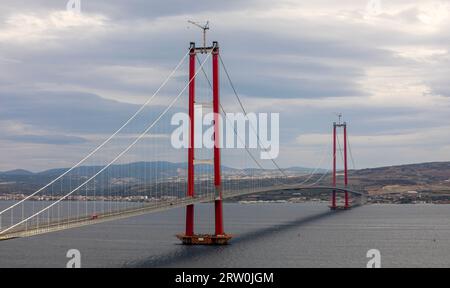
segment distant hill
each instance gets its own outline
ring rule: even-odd
[[[435,192],[450,193],[450,162],[432,162],[426,163],[403,165],[366,169],[351,171],[350,175],[353,183],[366,187],[370,193],[378,194],[404,192],[410,191]]]
[[[35,173],[26,170],[20,169],[15,169],[17,170],[13,170],[4,172],[0,172],[0,175],[9,176],[29,176],[34,174]]]
[[[135,178],[140,179],[148,178],[151,171],[158,171],[158,174],[155,174],[154,177],[171,177],[179,175],[181,172],[187,168],[187,164],[183,163],[176,163],[157,161],[159,162],[137,162],[128,164],[112,165],[103,173],[110,175],[112,177],[120,177],[124,175]],[[68,175],[86,177],[91,176],[101,170],[104,166],[80,166],[71,171]],[[36,173],[34,175],[43,176],[49,176],[56,177],[69,169],[67,168],[58,168]]]
[[[123,183],[130,185],[159,181],[163,181],[174,177],[183,178],[187,177],[187,163],[175,163],[158,161],[156,162],[138,162],[126,164],[113,165],[106,169],[96,181],[96,187],[108,187],[105,185],[116,185]],[[31,193],[50,182],[68,170],[68,168],[57,168],[35,173],[21,169],[4,172],[0,173],[0,189],[0,193]],[[66,176],[60,184],[67,188],[84,182],[87,178],[92,176],[101,170],[104,166],[82,166],[74,169]],[[269,170],[253,169],[238,169],[225,166],[222,166],[222,174],[230,176],[237,175],[242,176],[249,175],[267,174],[281,175],[277,169]],[[313,169],[299,167],[294,167],[282,170],[289,175],[296,175],[300,176],[311,172]],[[213,166],[204,164],[195,166],[197,176],[198,175],[213,173]]]
[[[187,169],[187,163],[176,163],[160,161],[154,162],[136,162],[127,164],[113,165],[108,168],[105,172],[105,174],[118,175],[128,174],[133,177],[138,178],[148,178],[148,171],[157,171],[162,174],[154,175],[160,177],[169,177],[178,176]],[[66,172],[70,168],[57,168],[35,173],[22,169],[13,170],[5,172],[0,172],[0,176],[49,176],[56,177]],[[71,171],[68,175],[83,176],[90,176],[102,169],[104,166],[80,166]],[[242,174],[242,172],[255,173],[262,172],[262,170],[257,168],[250,168],[240,169],[222,166],[222,172],[226,174],[229,173],[238,173]],[[283,168],[282,171],[290,173],[309,173],[315,169],[300,167],[291,167],[289,168]],[[196,169],[205,173],[213,172],[213,168],[211,165],[203,164],[201,165],[196,165]],[[271,171],[275,173],[279,170],[275,169],[266,169],[265,171]],[[317,172],[321,173],[326,170],[318,169]]]
[[[316,170],[316,173],[324,173],[328,171],[327,169],[314,169],[302,167],[291,167],[284,169],[284,170],[292,172],[306,173],[310,173],[312,170]]]
[[[355,185],[365,187],[370,194],[401,193],[411,191],[450,193],[450,162],[434,162],[432,163],[425,163],[384,167],[356,170],[350,171],[350,182]],[[184,179],[187,175],[187,163],[155,162],[137,162],[128,164],[112,165],[95,181],[98,187],[123,183],[131,185],[148,182],[163,181],[175,177]],[[0,173],[0,193],[29,193],[38,189],[68,170],[67,168],[58,168],[35,173],[23,169],[19,169]],[[80,184],[100,170],[103,166],[81,166],[69,173],[70,181],[63,181],[62,185],[73,185]],[[223,166],[222,170],[224,175],[231,176],[235,175],[240,176],[260,174],[269,175],[280,175],[279,170],[262,170],[253,168],[239,169]],[[301,167],[290,167],[283,170],[287,175],[299,177],[300,181],[303,175],[311,173],[314,169]],[[213,172],[213,167],[209,165],[196,165],[197,175]],[[328,184],[331,180],[329,175],[321,181]],[[327,171],[320,168],[316,173],[321,174]]]

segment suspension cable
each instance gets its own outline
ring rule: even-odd
[[[245,108],[238,94],[226,68],[220,55],[219,54],[219,58],[221,62],[228,79],[236,97],[242,110],[245,114],[247,113]],[[306,179],[298,185],[303,185],[307,183],[317,172],[320,168],[321,165],[326,157],[325,149],[322,158],[319,162],[318,166],[308,174]],[[247,152],[260,169],[264,170],[263,166],[261,165],[251,153],[245,143],[243,143],[245,148]],[[203,73],[211,89],[213,88],[210,80],[205,71],[203,67],[202,69]],[[279,170],[283,173],[286,178],[288,177],[280,168],[276,162],[272,158],[272,160]],[[226,112],[222,105],[220,104],[221,109],[225,116],[228,121],[230,120],[226,116]],[[235,128],[234,133],[239,139],[242,142]],[[200,64],[200,60],[197,55],[197,60]],[[253,130],[256,129],[249,123]],[[255,131],[254,132],[257,136],[259,142],[259,137]],[[285,184],[279,181],[279,183],[283,185]],[[260,146],[262,149],[261,145],[260,143]]]
[[[85,157],[76,164],[46,185],[26,197],[18,202],[5,209],[0,212],[0,216],[1,215],[17,206],[26,201],[34,196],[52,185],[78,167],[82,164],[107,144],[118,134],[146,108],[150,103],[159,93],[166,85],[183,63],[190,52],[187,52],[174,69],[166,78],[160,86],[154,93],[134,114],[117,130],[108,138]]]
[[[193,78],[189,82],[162,113],[133,141],[127,148],[120,153],[109,163],[101,169],[91,177],[76,188],[70,192],[63,196],[58,200],[46,207],[40,211],[21,221],[14,225],[13,225],[2,231],[0,231],[0,235],[5,233],[9,231],[35,217],[48,210],[59,203],[64,200],[87,184],[116,162],[118,160],[125,154],[149,132],[159,121],[173,106],[178,100],[193,80],[200,70],[199,68],[196,72]],[[203,66],[211,55],[210,52],[202,65]]]
[[[344,157],[342,151],[342,149],[339,138],[338,136],[336,137],[339,149],[339,153],[343,162],[344,162]]]
[[[310,184],[306,185],[306,187],[312,187],[321,182],[321,181],[332,171],[328,169],[325,173],[323,173],[321,177],[316,181]]]
[[[244,148],[250,157],[261,170],[265,170],[264,168],[250,151],[245,142],[240,136],[237,132],[237,130],[235,126],[234,129],[234,133],[238,140],[244,147]],[[206,72],[202,66],[203,75],[205,76],[205,77],[211,89],[213,89],[212,84]],[[224,115],[226,120],[231,124],[230,120],[227,116],[227,114],[224,108],[220,102],[219,105]],[[198,63],[200,63],[200,60],[197,55],[196,59],[197,58]],[[281,185],[285,185],[284,183],[280,182],[277,180]]]
[[[327,151],[329,147],[329,145],[327,145],[323,153],[321,160],[320,159],[318,166],[313,170],[314,171],[307,176],[310,176],[306,178],[303,182],[299,183],[299,185],[303,185],[307,183],[317,172],[327,156],[326,150]],[[330,170],[326,170],[328,171]],[[329,172],[325,172],[327,173]]]
[[[352,151],[350,142],[350,138],[347,134],[347,140],[349,151],[350,156],[352,163],[353,169],[356,170],[356,167]]]
[[[241,100],[233,83],[227,69],[221,56],[219,54],[219,58],[225,73],[236,98],[244,114],[247,115],[247,113],[242,101]],[[259,136],[255,128],[250,122],[250,125],[257,138],[259,145],[261,149],[267,150],[267,148],[263,147],[260,140]],[[276,161],[272,158],[271,160],[272,162],[275,166],[281,173],[284,177],[288,178],[288,176],[280,167]]]

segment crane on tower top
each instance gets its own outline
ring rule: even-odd
[[[193,25],[198,27],[203,30],[203,46],[205,49],[206,45],[206,36],[207,30],[211,29],[210,28],[209,25],[209,21],[206,21],[205,25],[202,25],[196,22],[189,20],[188,19],[188,23],[192,24]]]
[[[342,122],[343,114],[342,113],[338,113],[337,115],[339,119],[338,125],[339,124],[340,126]]]

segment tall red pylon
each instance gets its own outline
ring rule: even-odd
[[[337,140],[337,130],[336,123],[333,123],[333,177],[332,183],[333,187],[336,187],[337,183],[337,172],[336,168],[337,164],[336,154],[337,148],[336,150]],[[336,196],[337,191],[335,190],[333,190],[332,195],[332,203],[330,208],[333,210],[337,209]]]
[[[337,140],[338,135],[337,131],[339,127],[343,129],[343,142],[344,140],[343,148],[344,180],[344,187],[347,188],[349,183],[348,178],[348,164],[347,141],[347,123],[345,122],[341,123],[341,115],[339,115],[339,123],[334,122],[333,125],[333,167],[332,184],[334,188],[338,187],[337,186]],[[342,207],[337,206],[337,190],[335,189],[332,192],[331,206],[329,207],[333,210],[342,209],[350,209],[351,207],[350,203],[349,194],[347,190],[344,191],[344,206]]]
[[[220,92],[219,69],[219,48],[217,42],[213,42],[212,60],[213,66],[213,102],[214,124],[214,180],[216,193],[215,206],[215,236],[224,235],[222,199],[222,192],[221,169],[220,136],[220,116]]]
[[[196,71],[195,64],[197,53],[212,53],[213,102],[214,124],[214,157],[213,161],[214,169],[215,201],[215,235],[205,234],[194,234],[194,205],[188,205],[186,209],[186,229],[184,234],[177,235],[183,244],[192,245],[224,245],[233,237],[224,233],[223,215],[221,165],[220,136],[220,92],[219,69],[219,47],[218,42],[213,42],[212,47],[202,47],[196,48],[194,43],[190,43],[189,88],[189,111],[190,125],[188,157],[188,172],[187,197],[195,197],[195,185],[194,181],[195,167],[195,127],[194,123],[195,115],[195,81]]]
[[[191,43],[190,47],[189,68],[189,117],[190,121],[189,134],[188,161],[188,176],[187,197],[195,197],[194,184],[194,172],[195,168],[194,164],[195,150],[195,136],[194,132],[195,122],[195,86],[196,64],[196,58],[195,43]],[[194,236],[194,204],[186,206],[186,228],[185,235],[190,237]]]

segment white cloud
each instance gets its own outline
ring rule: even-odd
[[[450,135],[445,132],[450,131],[450,126],[441,127],[430,129],[415,129],[415,131],[401,132],[395,134],[353,135],[348,135],[353,147],[357,149],[370,147],[384,150],[388,147],[408,147],[410,148],[414,146],[437,146],[446,145],[446,143],[450,143]],[[325,145],[331,143],[332,139],[332,134],[305,134],[303,135],[299,135],[296,139],[297,144],[306,146]]]
[[[11,15],[6,19],[3,27],[0,27],[0,42],[10,44],[27,44],[34,43],[47,44],[48,41],[54,41],[65,38],[70,34],[76,34],[82,39],[87,35],[91,35],[102,30],[106,25],[108,20],[105,16],[99,15],[83,14],[66,11],[51,11],[42,15],[21,13]]]
[[[427,3],[421,3],[419,6],[419,11],[417,17],[420,21],[426,25],[433,27],[440,27],[446,23],[448,23],[448,19],[450,14],[450,4],[446,2],[442,1],[431,1]]]
[[[247,1],[231,5],[226,2],[207,3],[213,5],[203,9],[199,1],[193,10],[183,6],[171,7],[169,3],[146,1],[125,2],[100,0],[83,10],[82,14],[64,12],[64,5],[41,7],[34,12],[12,0],[1,13],[4,21],[0,25],[0,85],[9,93],[28,91],[29,95],[37,91],[42,98],[49,91],[73,95],[83,92],[126,103],[140,104],[152,94],[186,50],[188,42],[193,39],[200,41],[201,31],[187,27],[187,19],[210,19],[212,28],[207,39],[219,40],[223,48],[222,52],[240,94],[249,111],[282,112],[282,129],[289,130],[290,134],[297,134],[301,131],[311,138],[302,138],[298,150],[291,146],[295,139],[286,139],[280,160],[282,165],[313,165],[318,154],[316,145],[329,143],[329,135],[316,132],[327,131],[335,112],[343,111],[357,128],[354,143],[362,163],[397,163],[408,160],[405,150],[417,157],[417,161],[425,159],[445,159],[450,140],[439,134],[445,127],[440,127],[450,112],[450,87],[447,75],[449,71],[448,5],[443,1],[431,1],[381,0],[381,11],[368,16],[366,12],[367,1],[352,0],[282,1]],[[187,67],[183,67],[174,84],[157,98],[151,105],[165,105],[186,83]],[[32,149],[47,160],[45,147],[26,144],[29,153],[18,154],[22,161],[5,160],[2,165],[18,165],[27,168],[26,157],[32,157]],[[222,90],[222,102],[228,111],[240,111],[231,90]],[[15,135],[28,134],[37,127],[24,127],[22,122],[16,122],[7,127],[0,125],[0,133],[15,128]],[[376,146],[384,148],[380,153],[388,158],[383,162],[365,150]],[[80,158],[85,150],[72,146],[70,152],[74,159]],[[94,141],[103,138],[105,131],[101,130],[98,134],[80,135]],[[433,151],[426,150],[421,143],[436,145]],[[32,111],[36,101],[29,101],[28,111]],[[48,127],[42,127],[41,133],[47,133]],[[115,107],[115,113],[119,113],[122,108]],[[68,130],[74,128],[69,124],[65,124]],[[5,109],[15,109],[13,104]],[[180,109],[184,103],[176,103]]]

